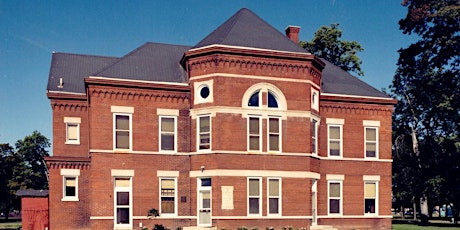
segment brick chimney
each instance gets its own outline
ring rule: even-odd
[[[293,42],[298,43],[299,41],[299,34],[300,28],[299,26],[295,26],[289,25],[285,30],[286,36],[292,40]]]

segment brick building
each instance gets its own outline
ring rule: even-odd
[[[47,230],[49,223],[49,201],[48,197],[49,191],[47,190],[18,190],[16,194],[19,197],[21,197],[21,219],[22,229],[27,230]]]
[[[147,43],[122,57],[108,57],[62,53],[53,53],[47,91],[53,112],[53,156],[46,159],[50,174],[50,229],[133,229],[160,224],[170,229],[181,227],[232,229],[243,226],[261,228],[291,226],[298,228],[317,229],[332,226],[337,229],[391,229],[391,117],[394,100],[332,64],[309,53],[297,44],[299,27],[288,26],[285,36],[249,10],[242,9],[193,47],[178,45]],[[159,211],[160,217],[149,219],[146,212],[154,207]]]

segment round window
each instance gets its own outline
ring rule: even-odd
[[[201,87],[200,92],[200,96],[204,99],[205,99],[209,96],[210,92],[209,87],[205,85]]]

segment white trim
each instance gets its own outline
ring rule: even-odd
[[[111,172],[111,176],[114,177],[133,177],[135,174],[134,170],[128,170],[116,169],[112,169]]]
[[[327,124],[327,154],[329,158],[335,158],[333,159],[339,158],[343,158],[344,154],[343,147],[343,124],[337,124],[329,123],[331,124]],[[332,155],[330,154],[331,146],[331,140],[336,142],[339,141],[339,155]],[[330,128],[332,127],[338,127],[339,129],[339,131],[340,139],[331,139],[330,136]]]
[[[196,135],[197,139],[196,146],[197,152],[208,152],[212,150],[212,116],[209,114],[203,114],[197,116],[196,125],[197,125],[196,130],[197,134]],[[201,132],[201,118],[205,118],[203,117],[208,117],[209,119],[209,149],[200,149],[201,139],[201,133],[205,134],[208,132]]]
[[[248,177],[247,180],[247,215],[250,216],[262,216],[263,211],[261,210],[263,209],[262,204],[263,203],[262,200],[262,178],[260,177]],[[250,180],[257,180],[259,185],[259,192],[257,196],[255,195],[252,196],[248,193],[250,193]],[[258,213],[250,213],[250,198],[257,198],[258,200],[258,209],[259,207]]]
[[[345,119],[339,118],[326,118],[326,124],[339,125],[344,125],[345,121]]]
[[[113,199],[114,224],[114,228],[117,229],[121,229],[130,228],[133,224],[133,178],[131,177],[115,176],[113,178]],[[125,208],[129,208],[129,219],[127,224],[117,224],[117,218],[116,220],[117,213],[117,209],[118,207]],[[129,200],[128,205],[118,205],[117,202],[117,193],[119,192],[128,192],[129,194]],[[116,184],[116,180],[119,179],[129,179],[130,185],[129,187],[117,187]]]
[[[250,115],[254,114],[258,114],[265,118],[271,115],[276,116],[280,116],[284,121],[289,117],[309,118],[313,117],[311,111],[288,110],[266,109],[261,108],[257,107],[248,107],[244,108],[240,107],[220,106],[210,106],[210,107],[190,109],[190,115],[192,119],[196,119],[196,117],[202,114],[211,114],[212,117],[215,117],[217,113],[228,114],[233,114],[240,115],[244,118],[246,118]]]
[[[171,171],[161,170],[157,170],[157,177],[179,177],[179,171]]]
[[[286,171],[264,170],[243,170],[221,169],[214,170],[204,170],[203,172],[200,170],[192,171],[188,172],[190,177],[213,177],[217,176],[230,177],[249,177],[253,176],[258,177],[267,177],[290,178],[307,178],[320,179],[320,174],[315,172],[305,171]]]
[[[115,113],[114,111],[113,116],[113,150],[116,151],[123,151],[121,152],[129,151],[127,152],[132,151],[133,147],[133,136],[132,117],[132,113]],[[127,116],[129,119],[129,130],[127,130],[129,133],[129,146],[127,149],[121,148],[117,148],[116,145],[117,130],[116,127],[116,117],[118,116]],[[125,131],[126,133],[126,130],[122,130],[120,131]],[[133,107],[133,111],[134,113],[134,109]]]
[[[60,169],[60,175],[65,176],[80,176],[80,170],[78,169]]]
[[[287,101],[283,93],[279,88],[272,84],[264,82],[260,83],[258,83],[251,86],[246,90],[243,96],[241,103],[241,107],[244,108],[249,108],[256,109],[254,108],[263,109],[267,109],[271,111],[274,110],[279,110],[286,111],[287,109]],[[277,102],[278,106],[277,108],[269,108],[268,105],[268,98],[267,100],[267,105],[262,105],[263,101],[262,94],[265,93],[267,94],[267,98],[269,92],[272,92],[272,94],[275,98]],[[259,92],[259,106],[256,107],[252,106],[248,106],[248,105],[249,100],[253,94]]]
[[[374,209],[374,213],[366,213],[365,210],[365,206],[364,209],[364,215],[367,216],[378,216],[379,212],[379,181],[376,181],[373,180],[369,181],[364,181],[363,185],[364,191],[364,204],[367,197],[365,196],[366,190],[366,185],[367,183],[371,184],[374,183],[375,185],[375,194],[374,201],[375,205]]]
[[[64,117],[64,123],[73,123],[80,124],[81,122],[81,118],[79,117]]]
[[[134,113],[134,107],[128,106],[111,106],[111,112],[114,113],[127,113],[131,114]]]
[[[363,181],[380,181],[380,175],[363,175]]]
[[[233,48],[247,50],[254,51],[252,50],[259,51],[263,51],[280,53],[293,54],[299,54],[307,56],[309,56],[312,54],[310,53],[293,52],[287,51],[273,50],[269,49],[257,48],[241,46],[224,45],[218,44],[214,44],[212,45],[205,46],[203,47],[199,47],[194,49],[190,49],[188,52],[201,50],[216,47],[229,48]]]
[[[363,126],[367,126],[380,127],[380,121],[376,120],[363,120]]]
[[[323,216],[318,216],[318,219],[334,219],[338,218],[343,219],[372,219],[381,218],[390,219],[395,218],[391,215],[372,215],[374,216],[366,215],[338,215],[334,216],[334,215],[329,216],[325,215],[321,215]]]
[[[188,86],[188,83],[181,83],[158,81],[137,80],[127,79],[116,78],[112,78],[97,76],[90,76],[87,78],[95,79],[108,80],[115,81],[130,82],[145,83],[149,83],[163,85],[171,85],[184,86]]]
[[[157,115],[168,116],[179,116],[179,110],[177,109],[165,109],[157,108]]]
[[[392,98],[379,97],[363,96],[355,95],[339,94],[323,93],[321,94],[325,96],[343,97],[359,98],[372,99],[389,100],[395,100]]]
[[[59,91],[47,90],[47,93],[51,93],[62,94],[79,95],[85,95],[86,97],[86,93],[79,93],[73,92],[63,91]]]
[[[214,80],[212,79],[205,81],[195,82],[193,83],[194,91],[194,98],[193,103],[195,104],[210,103],[214,102],[213,97],[213,92],[214,92],[213,88],[213,84]],[[207,87],[209,90],[209,94],[207,98],[203,98],[201,95],[201,89],[205,87]]]
[[[159,123],[158,127],[159,131],[158,130],[159,136],[158,141],[159,151],[164,152],[177,152],[178,133],[177,120],[177,116],[170,116],[160,115],[159,118]],[[174,141],[173,146],[173,150],[166,150],[162,149],[162,141],[163,131],[161,130],[162,128],[162,119],[164,118],[173,119],[174,124],[173,125],[173,139]],[[163,132],[166,134],[171,134],[171,132],[165,132],[167,131]]]
[[[267,181],[267,194],[266,198],[267,206],[267,216],[271,216],[275,217],[278,216],[282,216],[282,205],[283,207],[282,198],[282,178],[276,177],[268,177],[266,181]],[[269,193],[270,190],[269,183],[270,180],[278,180],[278,196],[270,196]],[[278,213],[271,214],[270,211],[270,201],[269,203],[270,198],[278,198]]]
[[[218,72],[220,73],[215,73],[199,75],[191,77],[190,80],[197,80],[209,78],[213,77],[217,77],[222,78],[220,77],[237,78],[248,79],[261,80],[266,81],[268,77],[268,76],[255,75],[235,74],[226,73],[222,73]],[[270,76],[269,79],[271,80],[285,82],[292,82],[297,83],[312,84],[310,85],[317,87],[315,88],[320,88],[320,86],[316,84],[312,81],[310,80],[296,79],[288,78],[274,77]]]
[[[79,201],[78,194],[78,179],[79,175],[63,175],[62,180],[63,185],[62,188],[62,196],[61,201]],[[66,191],[66,179],[70,179],[68,178],[75,178],[75,196],[67,196]]]
[[[378,159],[379,157],[379,127],[373,126],[364,126],[364,158],[369,159]],[[373,157],[368,157],[367,154],[367,143],[371,144],[375,144],[375,156]],[[367,129],[375,129],[376,134],[376,138],[373,142],[373,140],[367,140]]]
[[[343,216],[343,180],[333,180],[327,179],[327,212],[328,216]],[[339,197],[330,197],[330,184],[333,183],[339,183],[340,190],[340,194]],[[339,199],[339,213],[331,213],[330,206],[330,199]]]
[[[320,100],[319,99],[320,95],[319,91],[315,89],[312,86],[311,91],[311,108],[317,111],[319,111],[319,104]]]
[[[262,152],[262,120],[260,116],[248,116],[247,121],[247,151],[250,152],[254,152],[258,153]],[[251,136],[250,129],[250,120],[253,119],[257,119],[259,124],[258,136],[259,144],[258,149],[251,149],[250,146],[250,137],[254,137],[257,135],[253,134]]]
[[[267,133],[266,135],[267,139],[266,144],[267,142],[267,152],[272,153],[277,153],[282,152],[282,130],[282,121],[281,117],[271,116],[270,115],[267,119]],[[271,150],[270,147],[270,133],[271,135],[269,128],[270,130],[270,119],[276,119],[278,122],[278,150]],[[272,133],[275,134],[277,133]]]
[[[326,180],[330,180],[343,181],[345,178],[346,177],[342,174],[327,174],[326,176]]]
[[[90,220],[113,220],[114,218],[114,216],[90,216]]]
[[[177,177],[160,177],[158,178],[159,184],[159,207],[158,205],[159,209],[160,215],[165,216],[177,216],[178,212],[178,191]],[[174,201],[174,212],[172,213],[163,213],[162,210],[162,202],[161,198],[164,197],[172,197],[170,196],[163,196],[161,191],[162,187],[162,180],[174,180],[174,197],[173,195]]]
[[[267,216],[261,216],[252,215],[248,216],[213,216],[213,219],[228,220],[258,220],[262,219],[267,220],[290,220],[297,219],[299,220],[312,219],[312,216],[275,216],[271,215]]]

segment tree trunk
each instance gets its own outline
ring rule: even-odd
[[[424,193],[420,199],[420,218],[421,220],[420,225],[425,226],[426,226],[430,223],[428,222],[429,218],[428,203],[427,198],[425,194]],[[414,214],[415,216],[415,213]]]
[[[414,197],[413,206],[413,220],[417,220],[416,215],[417,207],[416,200]]]

